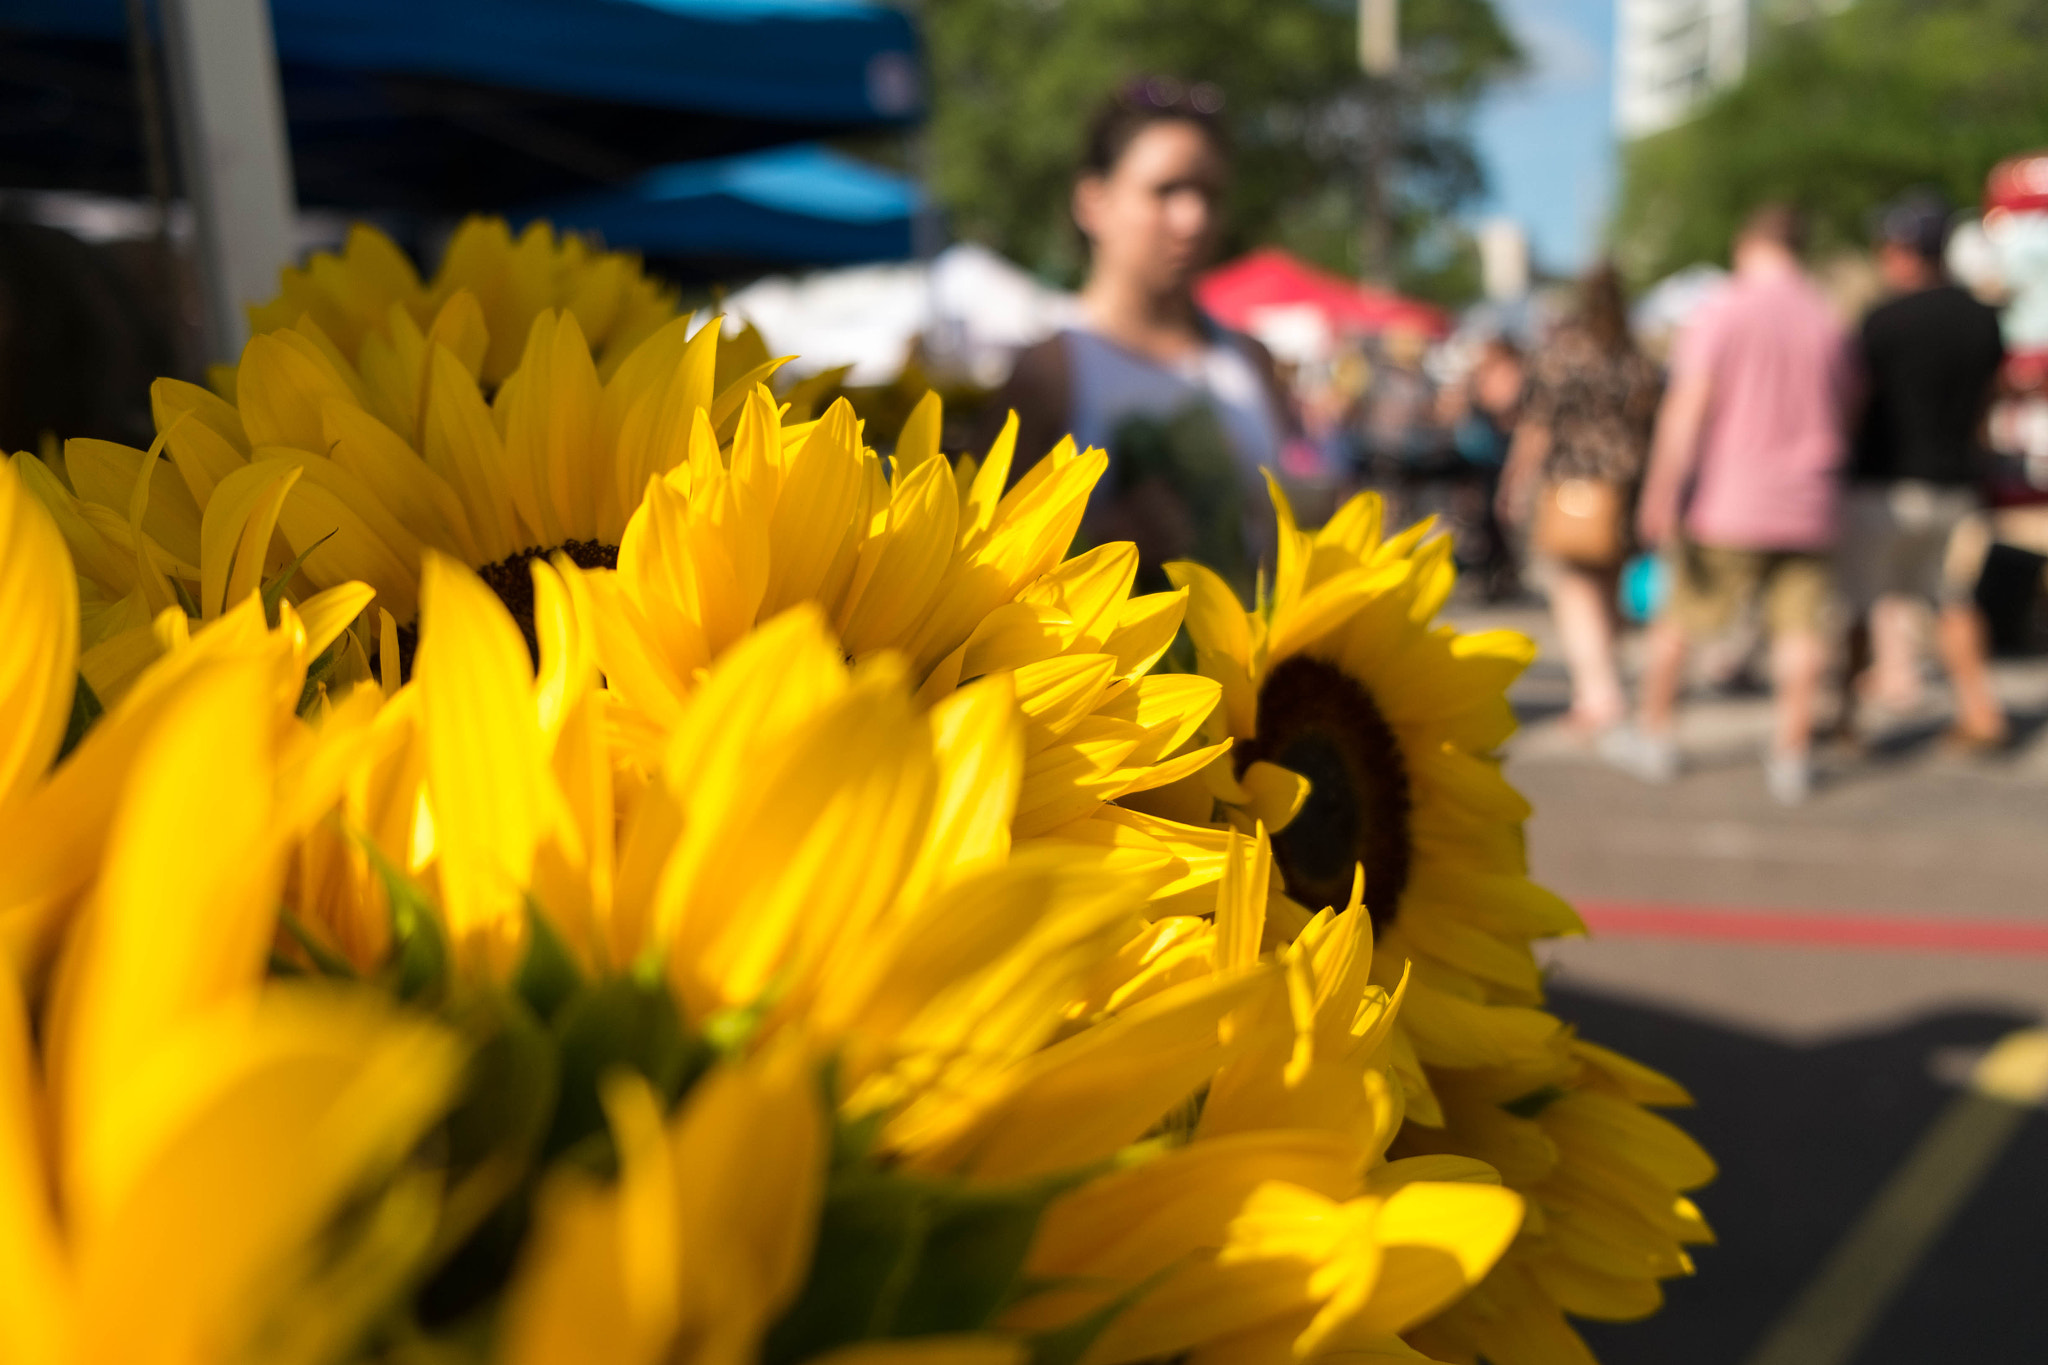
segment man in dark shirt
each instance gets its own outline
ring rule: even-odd
[[[1996,313],[1949,280],[1942,265],[1948,217],[1946,206],[1930,196],[1914,195],[1882,212],[1877,233],[1879,270],[1893,297],[1867,315],[1857,339],[1867,398],[1854,434],[1839,575],[1855,622],[1850,641],[1851,685],[1845,696],[1844,730],[1851,728],[1853,705],[1875,644],[1877,695],[1910,693],[1915,680],[1908,601],[1916,598],[1937,609],[1939,651],[1956,693],[1954,741],[1967,748],[1995,748],[2007,738],[2005,717],[1988,678],[1984,624],[1963,577],[1943,571],[1955,527],[1979,508],[1979,432],[2004,351]]]

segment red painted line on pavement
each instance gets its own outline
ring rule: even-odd
[[[1582,919],[1596,935],[1685,939],[1744,943],[1984,953],[2048,954],[2048,922],[2008,920],[1976,920],[1624,902],[1589,901],[1576,904]]]

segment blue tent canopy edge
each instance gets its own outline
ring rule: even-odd
[[[515,218],[547,218],[559,227],[597,234],[610,246],[658,257],[722,257],[775,262],[833,263],[904,258],[912,254],[913,221],[924,205],[922,191],[905,178],[819,146],[802,144],[744,155],[659,168],[623,187],[532,206]]]
[[[332,69],[427,76],[661,108],[696,109],[790,121],[899,122],[917,117],[923,106],[916,34],[907,16],[887,6],[855,0],[272,0],[273,24],[282,61]],[[55,37],[119,40],[126,34],[121,0],[0,0],[0,28]]]

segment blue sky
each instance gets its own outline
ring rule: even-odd
[[[1521,221],[1529,232],[1535,261],[1546,270],[1572,270],[1585,263],[1597,247],[1613,193],[1614,143],[1611,109],[1611,79],[1615,0],[1495,0],[1530,56],[1529,74],[1492,95],[1476,114],[1475,133],[1492,192],[1470,215],[1476,219],[1501,214]]]

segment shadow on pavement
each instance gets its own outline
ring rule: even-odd
[[[1996,1012],[1956,1012],[1924,1017],[1892,1030],[1806,1048],[1579,991],[1556,990],[1551,1007],[1589,1036],[1669,1072],[1692,1090],[1699,1107],[1672,1115],[1716,1156],[1722,1175],[1697,1197],[1721,1240],[1696,1251],[1697,1277],[1668,1283],[1666,1310],[1640,1324],[1580,1324],[1603,1365],[1739,1365],[1958,1091],[1936,1075],[1945,1052],[1982,1048],[2035,1020]],[[2048,1113],[2031,1114],[1984,1182],[1969,1198],[1853,1359],[1855,1365],[1929,1365],[1936,1361],[2048,1362]]]

